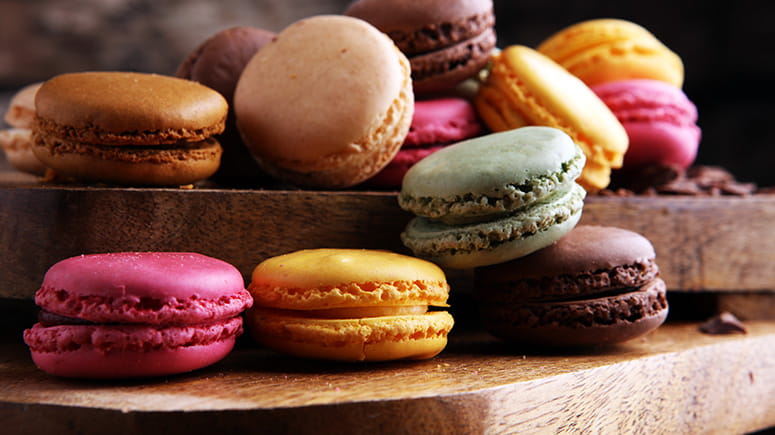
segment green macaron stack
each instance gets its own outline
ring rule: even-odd
[[[402,208],[416,215],[409,223],[401,236],[403,243],[417,256],[449,268],[470,268],[500,263],[524,256],[552,244],[574,228],[581,216],[586,191],[575,181],[585,164],[585,155],[564,132],[550,127],[524,127],[463,141],[436,152],[414,165],[405,175],[398,201]]]

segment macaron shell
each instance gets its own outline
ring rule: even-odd
[[[491,0],[425,0],[421,1],[405,0],[388,1],[382,0],[359,0],[351,3],[345,11],[345,15],[357,17],[371,23],[382,31],[388,33],[398,31],[409,32],[426,27],[434,27],[437,32],[443,32],[444,28],[440,23],[447,23],[464,22],[475,16],[491,14],[493,5]],[[432,38],[439,44],[447,45],[451,42],[458,42],[466,37],[451,37],[446,39],[437,37]],[[427,51],[432,48],[421,46],[416,51]],[[447,27],[465,27],[461,25]]]
[[[36,292],[35,301],[43,309],[64,316],[78,318],[100,323],[192,324],[235,316],[252,305],[252,299],[244,287],[242,276],[234,266],[217,259],[194,253],[173,253],[149,252],[145,253],[119,253],[84,255],[63,260],[52,266],[45,275],[40,289]]]
[[[75,178],[79,180],[127,185],[176,186],[191,184],[208,178],[216,172],[219,167],[223,150],[219,142],[212,138],[199,142],[188,143],[184,146],[164,148],[154,147],[128,147],[104,146],[73,142],[65,142],[53,136],[42,135],[35,131],[32,136],[33,141],[31,151],[42,164],[53,169],[58,176]]]
[[[175,143],[179,141],[200,141],[223,131],[228,107],[225,99],[217,92],[198,83],[173,77],[151,74],[127,72],[84,72],[63,74],[46,81],[37,92],[35,100],[36,110],[35,128],[46,134],[67,140],[106,145],[154,145]]]
[[[37,367],[51,375],[74,378],[107,379],[149,377],[169,375],[183,373],[207,367],[221,360],[231,352],[235,344],[235,337],[231,336],[207,344],[156,350],[148,352],[144,351],[131,351],[112,353],[104,353],[85,347],[63,353],[30,351],[32,358]]]
[[[403,359],[426,359],[434,356],[443,350],[447,343],[447,336],[454,323],[451,315],[446,312],[432,312],[421,315],[389,316],[355,319],[317,319],[264,309],[254,308],[246,313],[246,320],[253,337],[260,343],[277,351],[298,357],[355,362],[362,361],[383,361]]]
[[[444,272],[435,264],[412,257],[385,251],[337,249],[314,249],[299,251],[265,260],[254,269],[249,287],[257,306],[264,306],[289,309],[322,309],[339,307],[413,305],[436,305],[445,306],[449,289]]]
[[[32,139],[31,130],[26,128],[11,128],[9,129],[0,130],[0,145],[5,155],[7,161],[15,168],[20,171],[40,176],[44,175],[47,168],[34,153],[32,149]]]
[[[647,123],[637,122],[622,122],[630,138],[631,148],[625,155],[622,169],[643,167],[651,164],[674,165],[686,169],[696,160],[701,134],[700,128],[693,126],[680,126],[670,123],[656,121]]]
[[[572,347],[602,345],[617,343],[629,340],[645,334],[660,326],[666,319],[668,312],[665,283],[660,279],[656,279],[641,289],[613,296],[560,302],[540,302],[510,305],[498,304],[482,304],[480,307],[483,326],[492,334],[507,341],[541,347]]]
[[[646,29],[629,21],[614,19],[599,19],[582,22],[561,30],[539,45],[538,51],[553,59],[590,86],[613,81],[640,78],[660,80],[681,88],[684,78],[684,72],[682,60]]]
[[[566,192],[561,192],[545,202],[500,219],[469,225],[448,225],[418,217],[409,222],[401,237],[404,244],[412,250],[414,254],[447,268],[468,268],[485,266],[504,262],[524,256],[550,245],[572,230],[580,219],[583,207],[584,191],[580,186],[575,185]]]
[[[582,82],[545,56],[528,47],[516,45],[507,48],[494,57],[493,66],[475,101],[480,116],[494,132],[530,125],[554,127],[567,133],[583,151],[587,158],[587,166],[578,181],[590,191],[606,187],[610,181],[610,168],[617,168],[621,166],[628,143],[626,131],[607,106]]]
[[[280,32],[275,40],[261,49],[246,66],[235,90],[235,109],[237,124],[246,143],[264,169],[274,175],[298,184],[313,187],[347,187],[363,181],[383,168],[396,154],[408,131],[413,110],[413,95],[408,61],[387,36],[362,20],[341,16],[317,16],[298,21]]]
[[[444,148],[444,146],[426,147],[406,147],[406,144],[396,155],[389,164],[374,176],[367,180],[363,185],[365,187],[388,188],[400,188],[402,184],[406,172],[419,161]]]
[[[450,97],[415,101],[415,108],[410,129],[403,144],[404,148],[430,145],[447,144],[470,138],[478,135],[484,129],[471,103],[467,99]]]

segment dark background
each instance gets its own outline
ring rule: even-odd
[[[775,3],[766,1],[700,2],[680,0],[652,0],[647,2],[544,0],[495,0],[498,46],[521,44],[534,47],[547,37],[566,26],[585,19],[608,17],[628,19],[646,27],[683,59],[686,72],[684,91],[698,106],[703,137],[697,163],[724,166],[742,181],[753,181],[762,186],[775,186],[775,172],[770,168],[775,159],[774,143],[775,105],[773,82],[775,75],[775,24]],[[295,20],[319,13],[341,13],[348,0],[162,0],[0,0],[0,107],[4,114],[6,101],[20,86],[64,72],[91,70],[129,70],[172,74],[184,56],[203,40],[219,30],[235,25],[250,25],[278,31]]]

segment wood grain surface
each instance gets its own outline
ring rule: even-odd
[[[247,279],[254,266],[267,257],[305,248],[330,247],[377,248],[409,253],[398,237],[411,216],[398,207],[394,193],[353,191],[335,192],[256,190],[116,188],[41,184],[34,178],[15,173],[0,173],[0,287],[0,297],[31,298],[48,267],[61,259],[86,253],[137,250],[195,251],[222,259],[235,265]],[[750,197],[632,197],[628,198],[588,197],[581,223],[618,226],[642,233],[654,243],[662,274],[670,290],[775,293],[775,232],[770,229],[775,217],[775,195],[758,195]]]
[[[5,336],[0,347],[0,417],[12,434],[63,433],[99,434],[164,433],[391,433],[433,434],[486,433],[744,433],[775,425],[775,322],[750,322],[747,335],[710,336],[699,332],[695,323],[667,324],[648,336],[618,346],[575,353],[543,353],[510,346],[479,332],[453,333],[448,348],[433,360],[356,365],[288,359],[245,342],[222,362],[194,373],[157,379],[128,381],[82,381],[53,378],[35,369],[19,336]]]

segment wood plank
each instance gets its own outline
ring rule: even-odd
[[[667,324],[646,337],[614,347],[597,349],[581,353],[539,353],[512,347],[476,331],[453,332],[448,349],[432,360],[362,365],[337,364],[289,359],[245,343],[218,365],[193,373],[152,380],[99,382],[56,379],[36,370],[17,336],[0,343],[0,416],[12,433],[142,433],[163,431],[172,434],[216,430],[227,433],[258,430],[275,433],[542,433],[574,432],[603,433],[744,433],[775,426],[775,322],[749,322],[747,335],[710,336],[698,332],[697,323]]]
[[[246,278],[256,264],[265,258],[299,249],[321,247],[348,247],[386,249],[407,253],[398,236],[411,216],[396,205],[395,193],[354,191],[336,192],[209,189],[170,189],[55,186],[41,184],[33,180],[0,183],[0,269],[0,297],[31,298],[47,268],[61,259],[86,253],[132,250],[195,251],[220,258],[237,266]],[[630,198],[591,197],[586,200],[582,223],[613,225],[636,230],[653,241],[664,278],[671,290],[728,292],[751,291],[775,292],[775,233],[769,227],[775,219],[775,195],[757,195],[745,198],[731,197],[707,198],[686,197]]]

